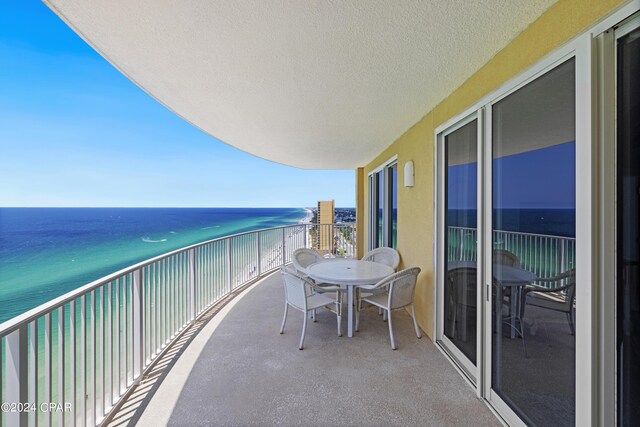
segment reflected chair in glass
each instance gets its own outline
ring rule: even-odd
[[[319,293],[335,293],[336,297],[336,303],[341,305],[342,303],[344,291],[340,286],[319,283],[308,277],[306,269],[311,265],[316,263],[329,261],[319,253],[313,249],[307,248],[299,248],[294,251],[292,255],[292,262],[293,266],[297,272],[305,277],[316,285],[315,291]],[[315,310],[311,314],[315,322]]]
[[[411,313],[415,330],[416,336],[421,339],[421,333],[416,321],[414,303],[414,294],[418,275],[421,271],[419,267],[414,267],[400,271],[389,276],[374,285],[364,286],[360,287],[366,290],[382,289],[385,291],[367,296],[362,296],[362,300],[380,308],[386,312],[388,321],[391,348],[395,350],[396,348],[392,322],[391,311],[411,306]],[[356,317],[356,331],[359,331],[360,308],[357,304]]]
[[[492,260],[493,264],[506,265],[506,266],[519,267],[521,266],[521,262],[517,255],[507,250],[501,249],[493,249],[493,258]]]
[[[576,290],[575,275],[575,268],[552,277],[544,278],[537,278],[536,284],[527,286],[524,291],[521,318],[524,319],[524,314],[525,306],[528,305],[565,313],[569,324],[571,335],[575,335],[574,310],[574,306]]]
[[[302,311],[304,313],[303,320],[303,327],[299,345],[299,349],[303,350],[304,341],[306,332],[308,312],[309,313],[319,308],[325,307],[337,315],[337,322],[338,336],[342,336],[341,329],[341,306],[337,301],[335,296],[325,293],[317,293],[317,286],[308,278],[300,274],[290,267],[282,267],[281,272],[285,290],[285,308],[280,333],[283,335],[289,307]],[[335,305],[335,310],[331,309],[331,305]]]
[[[448,335],[455,339],[458,331],[458,322],[462,325],[460,333],[462,341],[467,341],[467,308],[471,308],[475,314],[477,305],[476,297],[477,293],[477,269],[470,267],[463,267],[450,270],[447,272],[448,299],[447,303],[449,308],[448,331]],[[460,312],[457,310],[461,308]]]
[[[492,261],[494,265],[502,265],[512,267],[521,268],[521,262],[517,255],[514,254],[514,253],[504,249],[494,249],[492,256],[493,256]],[[503,288],[503,293],[504,303],[511,307],[510,301],[511,295],[511,288]],[[509,307],[509,316],[512,317],[511,309]]]

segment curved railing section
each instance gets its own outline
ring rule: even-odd
[[[173,341],[205,311],[235,290],[290,262],[294,251],[302,247],[314,247],[324,253],[354,258],[356,251],[356,232],[354,224],[335,224],[329,225],[299,224],[232,235],[193,245],[152,258],[99,279],[14,318],[0,325],[0,400],[3,404],[0,420],[1,426],[30,425],[98,425],[108,418],[111,412]]]

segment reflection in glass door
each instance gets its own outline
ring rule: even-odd
[[[478,318],[477,293],[477,245],[478,241],[477,224],[477,208],[478,164],[477,155],[478,127],[476,119],[444,136],[443,142],[444,160],[443,194],[444,214],[444,273],[442,278],[443,308],[443,334],[446,338],[445,345],[454,346],[469,362],[460,361],[462,365],[476,366],[477,358]],[[474,377],[473,369],[467,369],[469,376]]]
[[[491,280],[487,284],[491,291],[491,390],[525,422],[532,425],[575,425],[575,330],[581,326],[575,324],[576,285],[575,242],[576,157],[575,136],[575,60],[571,59],[494,104],[491,109],[492,161],[492,208],[491,253],[487,255]]]

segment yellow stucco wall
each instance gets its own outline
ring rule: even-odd
[[[402,258],[401,268],[418,265],[422,269],[415,295],[417,319],[422,329],[433,339],[434,273],[433,265],[434,211],[434,129],[456,116],[512,78],[533,65],[543,57],[589,28],[627,1],[615,0],[560,0],[512,41],[479,70],[371,162],[363,168],[361,185],[357,184],[358,202],[368,200],[368,186],[366,180],[368,173],[393,156],[397,154],[399,168],[398,203],[398,249]],[[364,201],[363,208],[358,209],[357,217],[358,230],[362,238],[358,238],[359,249],[366,247],[367,216]],[[404,187],[403,167],[408,160],[413,160],[415,165],[415,185],[411,188]]]

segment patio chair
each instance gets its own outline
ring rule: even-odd
[[[521,262],[517,255],[507,250],[503,249],[493,249],[493,256],[492,260],[493,264],[508,266],[513,267],[521,267]],[[504,301],[502,302],[509,305],[511,296],[511,289],[506,287],[503,291],[503,295]],[[511,316],[511,313],[508,314]]]
[[[506,265],[506,266],[521,267],[521,262],[517,255],[507,250],[501,249],[494,249],[493,252],[493,261],[492,259],[493,264]]]
[[[336,299],[336,303],[341,305],[343,297],[344,291],[340,286],[320,283],[316,282],[307,276],[306,268],[315,263],[328,261],[322,255],[313,249],[309,248],[299,248],[294,251],[292,257],[292,262],[293,266],[298,273],[306,277],[306,279],[314,283],[316,287],[314,291],[318,293],[335,293]],[[314,309],[311,314],[314,321],[316,320],[316,313]]]
[[[292,263],[294,267],[298,272],[306,275],[306,268],[312,264],[325,261],[325,258],[315,250],[310,248],[299,248],[294,251],[292,257]]]
[[[369,296],[363,296],[362,300],[367,302],[384,310],[388,313],[388,322],[391,345],[392,350],[396,349],[395,341],[393,331],[391,311],[411,306],[411,309],[416,336],[421,339],[421,333],[416,321],[414,303],[413,303],[415,287],[420,268],[416,267],[400,271],[391,275],[374,285],[368,286],[362,286],[363,289],[371,290],[376,289],[385,289],[388,285],[388,290]],[[356,331],[359,330],[360,309],[357,305],[356,316]]]
[[[387,247],[380,247],[372,250],[365,254],[362,259],[364,261],[368,261],[380,263],[390,266],[396,272],[400,262],[400,258],[399,254],[395,249]],[[386,292],[386,289],[373,289],[368,291],[364,294],[361,293],[361,289],[357,287],[356,294],[356,304],[361,305],[361,297],[368,297],[377,293]],[[379,315],[382,315],[382,309],[379,309]],[[386,321],[386,316],[382,318]]]
[[[285,307],[283,319],[279,334],[283,334],[287,317],[289,306],[304,313],[302,333],[299,345],[299,350],[303,349],[307,323],[308,313],[318,308],[325,307],[337,315],[337,322],[338,336],[342,336],[341,329],[341,306],[335,297],[331,297],[325,293],[321,294],[313,291],[317,287],[311,280],[288,267],[283,267],[281,270],[285,291]],[[335,305],[335,310],[330,309],[331,305]]]
[[[398,267],[400,262],[400,258],[399,253],[395,249],[387,247],[379,247],[368,252],[362,259],[364,261],[370,261],[380,263],[387,265],[391,267],[396,271]]]
[[[523,299],[521,318],[524,319],[524,311],[527,304],[529,305],[565,313],[567,318],[572,336],[575,335],[575,326],[573,314],[573,310],[576,292],[575,273],[575,268],[552,277],[536,279],[537,285],[530,285],[525,288]],[[539,284],[544,282],[544,286]]]
[[[476,296],[477,294],[477,269],[470,267],[461,267],[447,271],[447,276],[449,315],[449,319],[448,331],[451,337],[455,338],[459,329],[458,324],[462,324],[461,337],[462,341],[467,341],[467,326],[466,307],[472,308],[475,313],[477,306]],[[459,319],[458,307],[461,307],[461,319]]]

